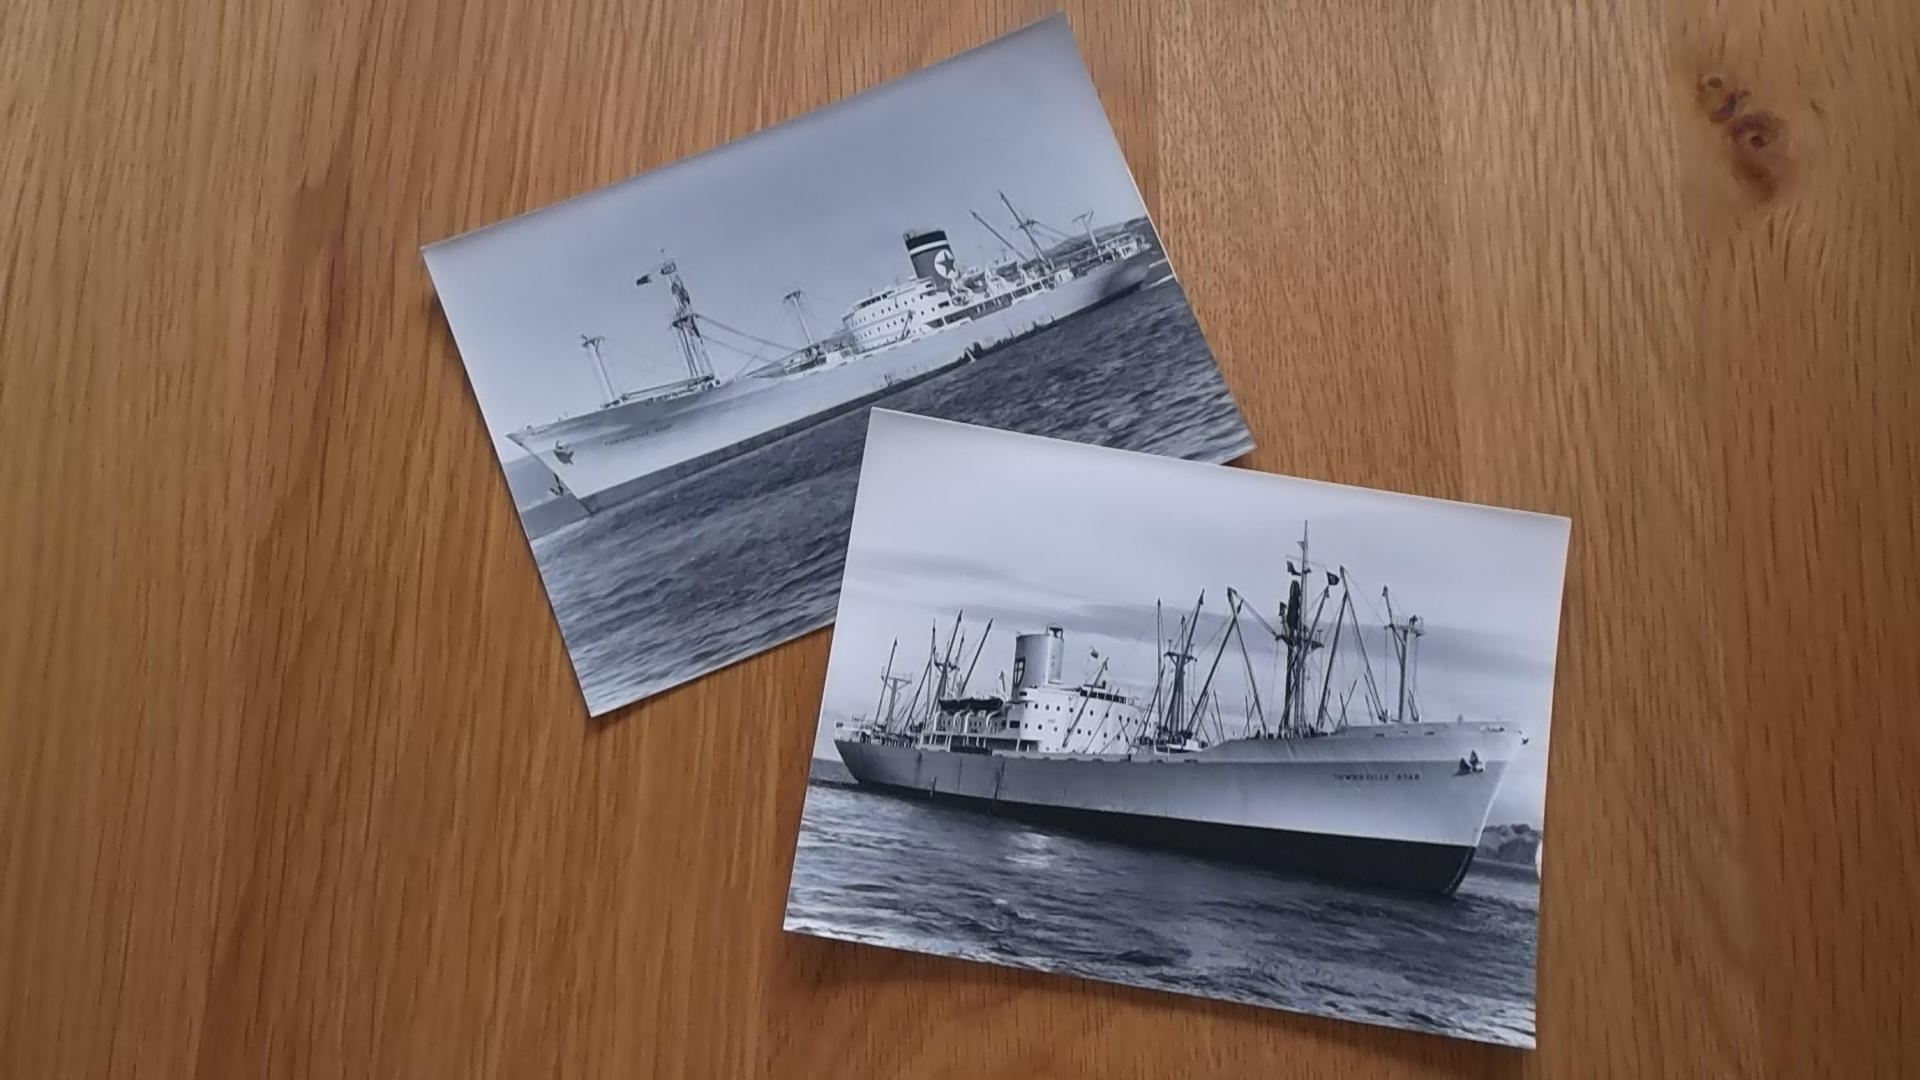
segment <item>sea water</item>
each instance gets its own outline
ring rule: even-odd
[[[1039,828],[968,809],[815,782],[808,788],[787,912],[787,929],[833,938],[1002,964],[1517,1046],[1534,1046],[1538,880],[1525,871],[1475,866],[1450,900],[1342,886]]]

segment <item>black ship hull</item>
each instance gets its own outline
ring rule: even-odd
[[[1334,835],[1026,803],[1017,803],[910,788],[862,780],[861,787],[893,795],[967,808],[1022,822],[1133,846],[1177,852],[1304,877],[1443,898],[1452,896],[1472,864],[1476,847]]]

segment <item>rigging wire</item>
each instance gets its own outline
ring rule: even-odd
[[[1128,726],[1124,721],[1113,725],[1109,732],[1098,753],[1107,753],[1116,738],[1130,737]],[[1132,670],[1132,664],[1143,642],[1138,639],[1129,639],[1120,667],[1125,670]],[[1119,679],[1109,679],[1109,688],[1118,693],[1123,693],[1119,685]],[[1107,716],[1113,714],[1110,707]]]
[[[1213,689],[1213,680],[1217,674],[1235,623],[1231,618],[1222,623],[1217,635],[1210,635],[1201,646],[1196,658],[1212,654],[1213,659],[1203,680],[1196,701],[1196,710],[1201,714],[1194,725],[1194,731],[1202,731],[1206,719],[1205,710],[1211,703],[1217,734],[1221,729],[1219,716],[1218,691]],[[1229,611],[1237,613],[1239,605],[1229,598]]]
[[[721,381],[730,381],[745,375],[768,362],[764,354],[765,349],[774,349],[786,356],[800,352],[803,348],[751,333],[704,313],[695,313],[696,326],[701,332],[702,339],[710,345],[726,349],[746,358],[746,362]],[[661,362],[642,353],[622,341],[602,335],[602,347],[614,351],[613,359],[626,371],[641,378],[657,378],[651,370]],[[717,329],[760,347],[752,350],[705,331]]]
[[[1371,669],[1371,659],[1367,649],[1364,628],[1359,623],[1356,611],[1350,607],[1349,612],[1362,660],[1362,671],[1373,722],[1384,722],[1389,716],[1384,704],[1384,699]]]
[[[1258,687],[1259,683],[1246,641],[1245,636],[1236,619],[1234,626],[1235,635],[1239,642],[1240,650],[1247,676],[1249,692],[1249,705],[1247,715],[1249,729],[1251,730],[1257,716],[1260,734],[1264,736],[1267,732],[1264,710],[1261,704]]]
[[[700,322],[729,332],[766,347],[780,349],[790,353],[802,351],[802,349],[748,333],[703,313],[697,317]]]
[[[602,335],[601,340],[602,355],[611,358],[620,366],[631,373],[645,377],[650,377],[646,369],[654,363],[646,357],[616,339]]]

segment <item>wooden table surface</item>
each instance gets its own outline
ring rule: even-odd
[[[828,641],[824,633],[589,724],[417,247],[686,155],[901,74],[1047,13],[1043,0],[898,4],[861,0],[12,0],[0,12],[0,491],[0,1077],[345,1077],[1899,1077],[1919,1070],[1920,570],[1914,491],[1920,471],[1920,8],[1910,0],[1284,0],[1073,4],[1075,32],[1191,297],[1260,442],[1252,467],[1567,514],[1575,519],[1558,686],[1535,1053],[785,936],[779,927]]]

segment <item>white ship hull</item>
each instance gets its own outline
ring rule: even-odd
[[[1519,735],[1500,724],[1440,723],[1354,729],[1321,738],[1234,740],[1197,753],[1108,756],[957,752],[852,740],[836,742],[843,761],[859,783],[891,791],[971,804],[993,812],[1149,845],[1186,850],[1315,875],[1443,894],[1451,893],[1468,866]]]
[[[595,512],[877,400],[965,362],[971,351],[985,350],[1079,312],[1140,285],[1146,278],[1145,258],[1110,263],[1000,311],[828,367],[777,378],[745,378],[709,391],[661,401],[633,401],[511,435],[515,442],[540,459],[587,510]]]

